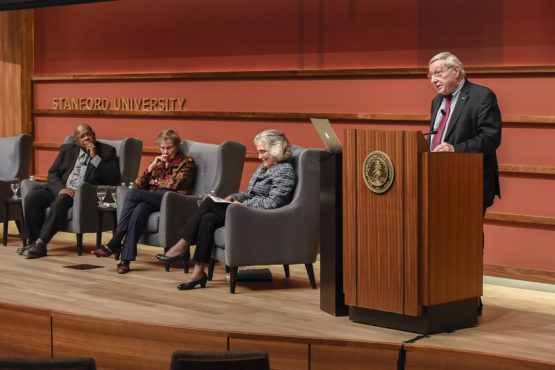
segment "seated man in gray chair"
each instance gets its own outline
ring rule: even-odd
[[[96,141],[95,134],[90,125],[81,122],[74,130],[75,143],[61,145],[59,154],[48,172],[48,186],[33,190],[24,198],[25,235],[31,243],[17,251],[28,258],[39,258],[47,255],[47,245],[52,238],[62,227],[67,220],[67,212],[73,205],[76,188],[84,181],[93,185],[115,185],[119,183],[120,179],[119,161],[114,148]],[[50,208],[48,212],[45,217],[46,208]]]

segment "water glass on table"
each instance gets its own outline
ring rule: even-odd
[[[20,186],[20,182],[19,178],[15,178],[11,180],[10,185],[11,189],[13,193],[13,199],[19,199],[18,195],[17,194],[19,190]]]

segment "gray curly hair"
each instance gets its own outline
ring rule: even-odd
[[[256,147],[258,142],[262,142],[266,149],[270,154],[273,157],[280,161],[288,159],[292,156],[291,146],[287,138],[283,133],[279,131],[274,129],[270,129],[262,132],[256,135],[254,139],[254,143]]]

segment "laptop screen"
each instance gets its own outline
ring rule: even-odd
[[[311,118],[311,121],[328,151],[333,152],[342,152],[343,147],[328,119]]]

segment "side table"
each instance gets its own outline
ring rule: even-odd
[[[113,227],[113,232],[115,232],[117,225],[117,207],[108,206],[102,205],[98,205],[97,210],[98,222],[97,231],[96,246],[98,250],[101,246],[103,219],[105,213],[111,215],[112,219]]]
[[[23,214],[21,198],[14,199],[13,197],[9,197],[4,200],[4,204],[5,210],[3,228],[3,245],[7,247],[7,241],[8,237],[12,236],[21,238],[23,246],[25,247],[26,241],[23,235]],[[10,220],[14,220],[18,229],[19,234],[8,234],[8,224]],[[10,218],[10,209],[15,209],[19,210],[19,217],[15,218]]]

